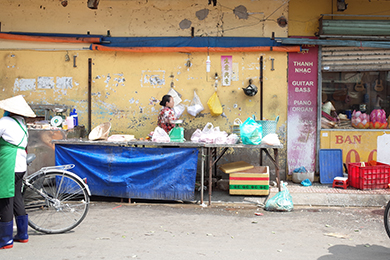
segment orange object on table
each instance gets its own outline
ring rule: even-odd
[[[377,165],[377,161],[373,160],[369,161],[366,163],[366,166],[376,166]]]

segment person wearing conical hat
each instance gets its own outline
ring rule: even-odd
[[[23,177],[27,169],[26,156],[27,158],[26,148],[28,141],[28,133],[24,117],[36,117],[36,115],[21,95],[0,101],[0,109],[5,110],[4,115],[0,120],[0,212],[0,249],[7,249],[13,247],[13,242],[20,242],[24,243],[28,242],[28,216],[26,213],[21,191]],[[13,218],[15,216],[17,229],[17,233],[13,238]]]

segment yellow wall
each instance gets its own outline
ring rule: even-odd
[[[179,25],[184,19],[189,20],[194,28],[196,36],[254,36],[258,37],[265,36],[270,37],[272,32],[281,37],[287,34],[287,27],[279,27],[276,23],[277,18],[283,16],[288,19],[288,1],[282,0],[218,0],[217,6],[209,5],[207,0],[188,0],[184,1],[164,0],[144,0],[134,1],[112,0],[101,0],[96,10],[87,8],[87,3],[83,0],[68,0],[68,6],[62,7],[61,1],[53,0],[25,0],[21,1],[9,0],[0,2],[1,31],[5,32],[12,31],[58,33],[75,33],[84,34],[88,31],[92,34],[106,34],[109,29],[113,37],[122,36],[191,36],[191,29],[181,29]],[[241,5],[246,8],[248,15],[246,20],[240,15],[235,15],[234,9]],[[197,19],[197,12],[208,8],[208,14],[205,19]]]
[[[260,94],[250,98],[244,94],[242,88],[247,86],[250,78],[259,89],[260,66],[259,61],[263,55],[264,65],[264,86],[263,119],[274,119],[279,115],[278,131],[281,142],[285,143],[287,100],[287,53],[275,52],[255,53],[210,53],[211,67],[210,73],[206,73],[207,53],[145,53],[105,52],[91,51],[88,44],[43,43],[0,40],[0,99],[20,94],[24,95],[28,102],[34,104],[63,104],[77,108],[80,124],[87,126],[88,74],[88,59],[92,58],[92,128],[103,122],[112,122],[111,134],[119,133],[134,134],[136,138],[144,137],[155,128],[159,109],[159,99],[169,91],[172,73],[175,89],[182,95],[183,103],[188,105],[191,101],[195,89],[206,109],[195,118],[185,112],[183,116],[186,138],[188,139],[194,131],[210,122],[228,132],[235,119],[239,117],[242,121],[253,115],[260,117]],[[142,0],[136,1],[108,0],[101,1],[97,10],[88,9],[86,0],[69,0],[66,7],[61,6],[61,1],[49,0],[19,0],[0,1],[1,32],[24,32],[90,34],[105,35],[110,31],[112,37],[128,36],[191,36],[191,27],[194,27],[195,37],[215,36],[246,37],[270,37],[274,31],[276,37],[287,37],[288,27],[278,26],[277,19],[281,17],[288,19],[288,0],[218,0],[217,6],[208,5],[206,0],[175,1],[171,0]],[[224,88],[219,80],[218,93],[225,113],[218,117],[212,117],[207,106],[207,101],[214,91],[214,73],[221,75],[221,55],[231,55],[233,60],[233,71],[235,75],[231,85]],[[163,79],[163,84],[155,86],[147,83],[148,75],[157,75]],[[240,151],[242,158],[257,165],[257,159],[251,161],[245,153],[254,154],[253,158],[257,158],[258,151]],[[44,89],[38,83],[42,78],[52,84],[52,88]],[[241,5],[246,8],[248,17],[233,11]],[[282,174],[285,167],[285,151],[280,152]],[[200,19],[199,12],[208,12],[206,19]],[[191,24],[187,29],[182,25],[187,19]],[[274,59],[274,70],[271,70],[271,59]],[[76,56],[76,67],[73,66],[73,56]],[[67,79],[71,86],[62,84]],[[185,67],[189,59],[192,66]],[[66,55],[70,56],[70,61],[65,60]]]
[[[343,153],[343,162],[346,163],[363,162],[367,162],[371,160],[377,160],[377,141],[378,136],[382,136],[384,133],[388,134],[388,131],[378,130],[370,130],[366,131],[362,130],[354,131],[333,131],[321,130],[321,149],[341,149]]]
[[[122,133],[135,134],[137,138],[144,137],[155,128],[160,98],[169,91],[172,73],[175,89],[182,95],[183,103],[188,105],[193,97],[193,91],[196,90],[206,108],[196,119],[185,112],[184,116],[186,129],[190,131],[203,127],[208,121],[224,130],[230,131],[230,126],[235,118],[239,118],[243,121],[249,116],[255,115],[259,119],[260,107],[260,94],[250,98],[244,94],[242,88],[247,86],[250,78],[254,79],[254,84],[259,87],[259,57],[264,56],[264,91],[263,114],[265,119],[273,119],[280,114],[279,127],[283,126],[286,118],[287,83],[286,74],[287,54],[274,52],[260,53],[210,53],[211,65],[211,72],[206,74],[206,53],[150,53],[138,54],[118,52],[94,52],[86,49],[89,45],[79,44],[62,44],[27,42],[0,40],[0,57],[2,58],[0,74],[0,99],[22,93],[30,104],[63,104],[75,107],[79,114],[79,122],[87,126],[88,57],[93,60],[92,107],[92,127],[105,121],[112,121],[112,133]],[[112,36],[190,36],[191,29],[181,29],[180,22],[186,19],[192,22],[191,27],[195,27],[195,36],[234,36],[269,37],[274,31],[276,36],[286,37],[287,27],[282,28],[276,23],[276,19],[282,16],[288,18],[288,6],[286,1],[247,1],[219,0],[217,6],[207,5],[207,1],[101,1],[97,10],[88,9],[85,1],[70,0],[67,7],[61,6],[60,1],[10,1],[0,4],[1,30],[5,32],[12,31],[53,33],[106,34],[109,29]],[[221,75],[220,55],[233,55],[233,71],[237,74],[230,87],[222,87],[219,81],[218,94],[224,109],[224,115],[215,118],[210,115],[206,104],[214,89],[214,73]],[[149,74],[157,74],[165,80],[162,85],[154,86],[144,82]],[[246,6],[249,15],[247,19],[241,19],[232,11],[240,5]],[[54,87],[50,89],[39,88],[38,80],[48,76]],[[207,8],[210,12],[204,20],[197,19],[196,12]],[[59,82],[66,77],[72,79],[72,87],[65,87]],[[275,70],[271,71],[271,57],[275,60]],[[73,56],[76,56],[77,67],[73,67]],[[65,61],[66,53],[70,56],[71,61]],[[187,59],[191,61],[191,67],[186,67]],[[26,82],[34,85],[25,89]]]
[[[259,59],[262,54],[264,61],[264,94],[263,111],[264,117],[274,120],[277,115],[281,115],[281,122],[285,121],[285,105],[287,100],[285,66],[288,56],[284,53],[233,53],[233,66],[238,72],[231,86],[223,87],[219,80],[217,92],[224,108],[224,115],[212,118],[207,107],[207,101],[214,91],[214,73],[221,75],[221,65],[220,56],[225,54],[210,54],[211,66],[211,72],[206,74],[207,53],[194,53],[190,54],[180,53],[144,54],[80,51],[68,51],[71,61],[65,61],[66,52],[60,51],[55,52],[25,51],[0,51],[0,55],[3,59],[3,67],[0,71],[0,85],[3,97],[19,94],[24,95],[27,101],[34,104],[63,104],[75,107],[79,114],[79,122],[87,126],[88,57],[92,59],[92,73],[93,77],[92,88],[92,122],[94,126],[106,121],[112,121],[112,133],[122,133],[135,134],[137,138],[144,137],[156,126],[157,115],[160,108],[159,101],[163,95],[169,91],[173,75],[174,88],[182,95],[183,103],[189,105],[193,97],[193,90],[197,92],[206,109],[196,118],[186,113],[183,116],[186,128],[191,129],[202,128],[208,122],[212,122],[216,126],[220,126],[221,130],[230,131],[230,126],[235,118],[239,118],[243,121],[249,116],[254,114],[259,119],[260,107],[260,94],[250,98],[244,94],[242,88],[248,85],[249,78],[253,79],[255,85],[259,88]],[[55,87],[48,89],[39,88],[37,81],[42,77],[50,77]],[[163,81],[163,85],[151,85],[147,80],[149,75],[158,75]],[[64,77],[72,78],[72,87],[68,88],[62,86],[58,81]],[[271,71],[271,58],[275,59],[275,70]],[[73,56],[77,56],[76,61],[77,67],[73,67]],[[30,89],[26,87],[25,81],[33,83]],[[188,58],[191,62],[191,67],[186,66]]]
[[[386,0],[377,0],[373,1],[365,0],[348,0],[344,1],[348,4],[346,11],[337,11],[337,0],[319,0],[315,1],[305,0],[291,0],[289,3],[289,29],[288,36],[314,36],[318,31],[320,14],[330,14],[353,15],[388,15],[390,8],[390,2]],[[379,18],[371,18],[354,16],[350,17],[335,17],[332,18],[328,17],[326,19],[377,19]],[[389,19],[389,17],[381,17],[380,19]]]

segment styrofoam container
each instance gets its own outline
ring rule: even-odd
[[[308,179],[313,183],[314,181],[314,172],[293,172],[292,177],[293,182],[296,183],[301,183],[303,180]]]

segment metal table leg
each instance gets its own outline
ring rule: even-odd
[[[211,201],[212,185],[212,171],[213,167],[212,162],[212,151],[213,149],[209,147],[208,149],[207,147],[208,152],[209,164],[208,162],[209,172],[209,192],[208,190],[209,196],[209,201],[208,205],[211,205]]]
[[[204,178],[205,168],[204,170],[205,165],[204,160],[205,162],[204,149],[205,148],[201,148],[201,205],[203,205],[204,201]]]
[[[274,163],[276,170],[277,184],[279,191],[281,191],[280,180],[280,175],[279,160],[278,149],[276,148],[272,149],[274,150]]]
[[[274,152],[274,158],[272,157],[266,148],[261,148],[261,150],[263,150],[267,156],[273,163],[275,167],[277,181],[277,185],[280,192],[281,191],[280,182],[280,176],[278,160],[279,160],[278,150],[277,148],[273,148]]]

